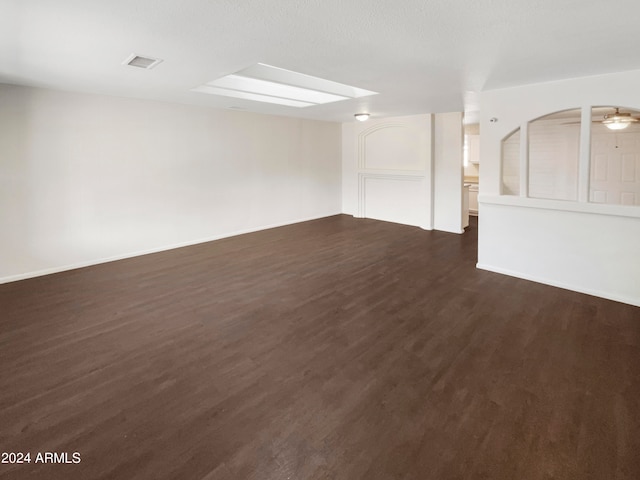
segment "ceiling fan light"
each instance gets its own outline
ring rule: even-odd
[[[630,113],[620,113],[619,108],[615,108],[615,113],[605,115],[602,122],[608,129],[613,130],[621,130],[627,128],[631,123],[635,123],[639,121],[636,117],[632,117]]]
[[[621,130],[626,128],[633,122],[614,121],[609,123],[605,123],[605,125],[608,129],[613,130]]]

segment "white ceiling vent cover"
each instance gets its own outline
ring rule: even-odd
[[[132,54],[123,62],[123,65],[127,65],[140,68],[147,69],[152,69],[163,61],[160,59],[144,56]]]
[[[191,90],[193,91],[245,100],[277,104],[293,107],[306,107],[363,97],[378,93],[292,71],[264,64],[257,64],[232,74],[213,80]]]

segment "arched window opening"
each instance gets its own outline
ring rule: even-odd
[[[522,129],[518,128],[505,137],[501,143],[501,194],[543,199],[589,202],[603,204],[640,206],[640,109],[617,106],[598,106],[590,108],[591,125],[586,131],[590,137],[581,142],[582,109],[572,109],[555,112],[530,121]],[[581,153],[581,146],[585,148]]]
[[[536,198],[577,201],[578,197],[578,176],[580,141],[581,109],[570,109],[550,114],[529,122],[528,149],[528,193],[530,197]]]

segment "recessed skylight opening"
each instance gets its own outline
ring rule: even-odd
[[[142,56],[134,54],[131,54],[122,64],[140,68],[147,69],[151,69],[153,68],[163,61],[163,60],[155,58]]]
[[[230,75],[225,76],[209,82],[191,90],[198,92],[256,101],[290,106],[299,108],[373,95],[378,93],[311,76],[263,64],[257,64],[253,66]]]
[[[208,85],[205,85],[192,89],[192,91],[235,98],[282,105],[296,107],[305,107],[315,105],[312,103],[299,101],[286,98],[282,98],[258,94],[215,87]]]

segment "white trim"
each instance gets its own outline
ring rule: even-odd
[[[0,277],[0,284],[8,283],[27,279],[61,272],[135,257],[209,242],[221,239],[289,225],[328,217],[342,214],[342,212],[335,212],[322,215],[285,222],[236,231],[204,238],[139,251],[72,264],[19,274],[4,277]]]
[[[429,139],[430,137],[427,169],[425,171],[425,177],[427,181],[429,207],[428,216],[428,221],[424,229],[433,230],[434,226],[435,210],[435,114],[429,114],[429,124],[430,128]]]
[[[640,206],[620,205],[603,204],[556,200],[528,198],[508,195],[495,196],[489,195],[479,195],[478,200],[479,204],[485,204],[532,208],[560,211],[626,217],[640,219]]]
[[[577,287],[545,278],[539,277],[534,275],[530,275],[504,268],[478,263],[475,268],[522,279],[539,283],[580,293],[603,298],[640,307],[640,298],[635,298],[614,294],[608,292]]]
[[[524,122],[520,128],[520,141],[519,158],[520,187],[519,197],[529,197],[529,122]]]
[[[591,150],[591,137],[592,131],[591,127],[592,121],[592,106],[583,106],[581,112],[580,139],[578,177],[578,201],[583,202],[588,202],[589,198],[590,178]]]

